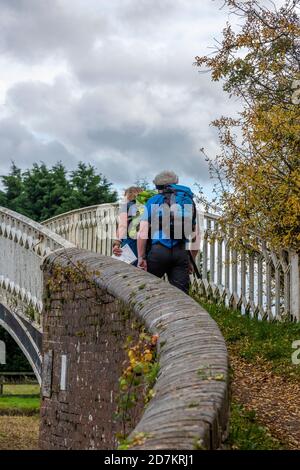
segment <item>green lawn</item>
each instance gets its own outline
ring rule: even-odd
[[[38,385],[12,385],[4,385],[3,395],[0,396],[0,410],[2,414],[7,411],[7,413],[16,412],[24,413],[33,412],[38,412],[40,405],[40,390]]]

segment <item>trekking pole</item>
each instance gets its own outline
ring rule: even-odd
[[[202,277],[195,262],[193,257],[190,251],[189,250],[189,255],[192,266],[196,275],[198,279],[202,279]]]

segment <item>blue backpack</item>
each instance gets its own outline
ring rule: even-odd
[[[176,240],[180,239],[184,240],[192,234],[196,224],[196,207],[193,198],[194,196],[190,188],[181,185],[173,184],[165,187],[159,195],[161,197],[157,201],[158,205],[163,207],[159,214],[159,229],[165,234],[169,234],[171,240]],[[167,208],[170,216],[164,217],[164,211]]]

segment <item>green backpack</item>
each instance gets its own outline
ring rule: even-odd
[[[157,191],[153,190],[144,190],[144,191],[138,194],[136,198],[136,203],[135,203],[137,211],[135,216],[130,217],[128,229],[128,234],[130,238],[135,239],[136,239],[139,228],[141,218],[145,210],[145,205],[150,198],[157,194]]]

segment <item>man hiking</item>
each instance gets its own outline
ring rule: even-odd
[[[164,171],[156,176],[154,181],[158,194],[150,198],[145,205],[145,210],[141,220],[137,243],[138,251],[138,267],[147,271],[161,278],[166,274],[170,283],[187,293],[189,289],[191,262],[190,257],[194,260],[198,252],[198,236],[196,246],[189,252],[188,247],[190,237],[195,241],[196,225],[196,208],[190,188],[178,184],[178,177],[173,171]]]

